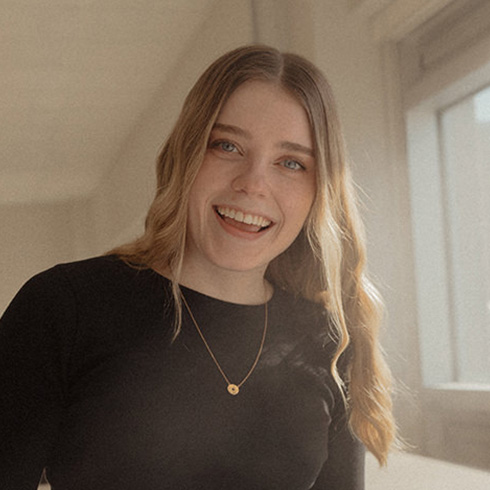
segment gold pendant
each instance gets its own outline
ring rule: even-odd
[[[233,384],[229,384],[227,387],[228,392],[232,395],[237,395],[239,392],[239,388],[237,385]]]

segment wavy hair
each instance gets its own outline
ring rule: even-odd
[[[397,437],[392,413],[391,376],[382,354],[378,340],[378,332],[382,311],[381,299],[366,275],[366,256],[363,227],[359,216],[356,194],[345,155],[343,137],[331,88],[322,73],[311,63],[298,55],[283,53],[267,46],[253,45],[236,49],[220,57],[203,73],[186,98],[180,115],[157,160],[157,191],[147,216],[143,235],[135,241],[110,251],[131,264],[146,268],[160,264],[172,273],[174,298],[176,306],[176,337],[180,330],[182,311],[178,282],[184,255],[189,193],[204,157],[210,133],[222,107],[237,87],[249,80],[271,81],[292,94],[306,111],[313,135],[316,166],[316,194],[311,210],[303,229],[290,247],[269,264],[265,275],[272,283],[293,293],[323,304],[329,314],[328,332],[335,337],[338,348],[331,364],[331,373],[345,396],[348,408],[350,428],[383,465],[386,461],[388,451]],[[339,369],[340,364],[347,364],[346,369]]]

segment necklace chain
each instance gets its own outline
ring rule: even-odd
[[[181,297],[192,321],[207,350],[223,378],[226,382],[228,392],[232,395],[237,395],[241,386],[246,382],[253,372],[257,365],[262,353],[265,342],[266,335],[268,324],[268,303],[266,300],[265,304],[264,327],[260,346],[256,357],[252,366],[242,381],[237,384],[232,383],[227,376],[220,365],[216,357],[212,351],[201,330],[186,300],[182,292],[181,293]]]

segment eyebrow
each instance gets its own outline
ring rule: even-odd
[[[236,126],[216,122],[213,127],[213,130],[217,130],[249,138],[252,136],[248,131]],[[298,143],[287,141],[281,141],[278,146],[283,149],[291,151],[295,151],[303,153],[309,156],[314,157],[314,153],[312,149],[306,146],[302,145]]]
[[[251,134],[247,131],[239,127],[232,125],[225,124],[217,122],[213,125],[213,130],[219,130],[225,132],[242,136],[249,138],[251,137]]]
[[[301,144],[292,142],[285,141],[280,143],[280,147],[287,150],[292,151],[300,152],[306,154],[306,155],[314,157],[314,153],[312,149]]]

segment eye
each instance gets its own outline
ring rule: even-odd
[[[231,153],[238,152],[238,148],[232,143],[228,141],[224,140],[219,140],[211,143],[211,148],[221,150],[227,153]]]
[[[302,164],[295,160],[290,159],[286,159],[279,163],[284,167],[291,170],[305,170],[305,168]]]

